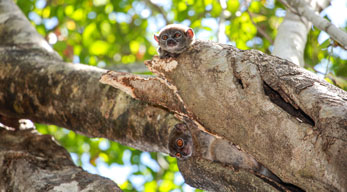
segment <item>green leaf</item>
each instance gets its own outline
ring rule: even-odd
[[[90,23],[92,24],[87,25],[83,32],[82,38],[83,36],[83,43],[84,41],[86,46],[87,44],[88,46],[89,42],[92,42],[92,37],[91,37],[93,33],[95,35],[96,28],[96,24],[94,23]]]
[[[329,38],[323,42],[319,45],[319,49],[324,49],[328,48],[328,47],[330,44],[330,39]]]
[[[227,2],[227,10],[228,10],[232,13],[234,13],[239,10],[240,3],[239,2],[239,1],[234,0],[230,0],[228,1]]]
[[[99,40],[97,41],[96,41],[90,46],[89,51],[92,55],[102,55],[106,53],[109,48],[109,44],[108,43],[104,41]]]
[[[157,182],[156,181],[153,181],[145,183],[144,188],[144,192],[156,192],[157,184]]]
[[[72,15],[72,18],[77,21],[79,21],[83,19],[84,19],[84,18],[86,14],[83,9],[78,9],[75,11],[74,12]]]

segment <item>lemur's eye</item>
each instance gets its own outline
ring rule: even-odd
[[[183,147],[184,143],[185,142],[181,139],[177,139],[176,141],[176,145],[179,147]]]
[[[178,152],[174,155],[178,158],[181,158],[182,157],[181,153]]]
[[[175,33],[174,37],[177,38],[181,37],[181,34],[179,33]]]
[[[167,35],[163,35],[162,38],[163,40],[167,40],[168,38],[168,36]]]

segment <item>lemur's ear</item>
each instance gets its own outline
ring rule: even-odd
[[[155,35],[154,33],[154,38],[159,44],[159,35]]]
[[[194,36],[194,32],[193,29],[189,28],[186,32],[186,35],[191,38],[195,37]]]

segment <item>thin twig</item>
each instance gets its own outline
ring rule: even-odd
[[[252,23],[257,29],[258,32],[272,44],[274,43],[271,37],[260,27],[255,23],[253,19],[252,14],[247,7],[247,13],[249,14],[250,18],[250,19]]]
[[[145,0],[145,3],[150,7],[153,9],[154,9],[162,15],[167,25],[168,24],[170,23],[170,22],[167,17],[166,14],[167,14],[163,8],[153,3],[149,0]]]

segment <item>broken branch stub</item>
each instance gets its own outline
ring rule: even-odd
[[[128,73],[111,71],[106,71],[108,72],[102,75],[100,81],[101,83],[110,85],[114,87],[123,91],[134,98],[148,103],[156,106],[160,106],[170,110],[171,111],[180,114],[186,113],[185,109],[183,104],[177,96],[173,89],[171,89],[166,84],[165,80],[155,77],[148,77],[136,75]]]

